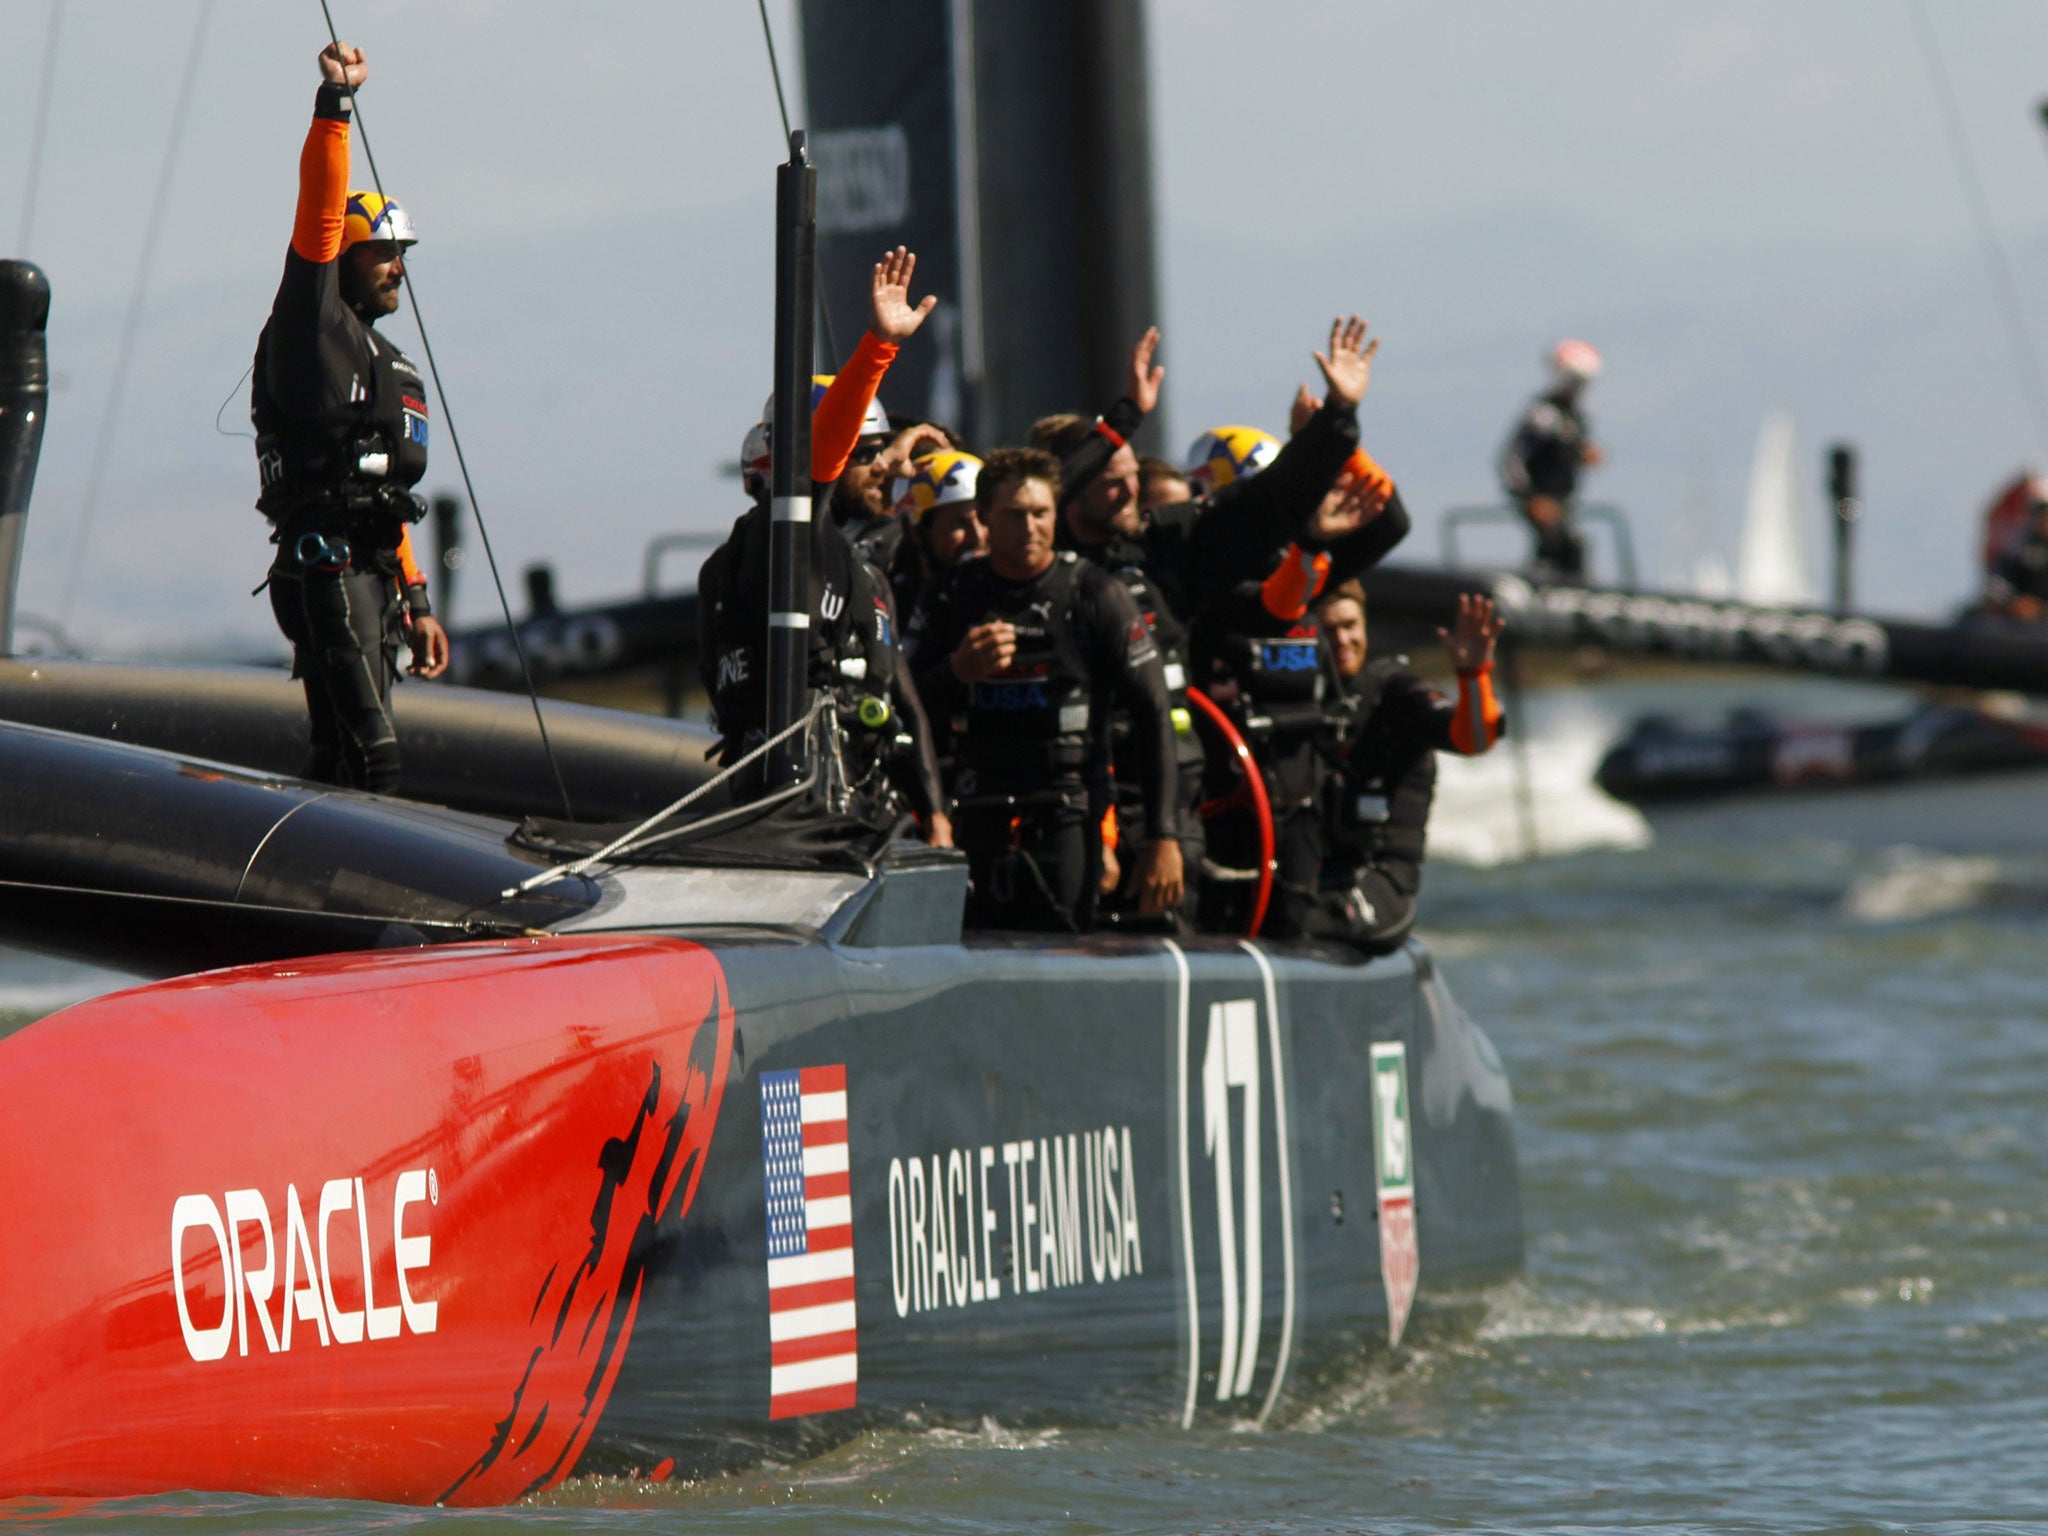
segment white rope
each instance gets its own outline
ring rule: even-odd
[[[630,850],[635,841],[795,735],[809,728],[822,714],[831,698],[823,694],[805,715],[712,777],[608,844],[579,859],[540,872],[501,893],[501,899],[509,899],[553,881],[582,874],[619,853]]]

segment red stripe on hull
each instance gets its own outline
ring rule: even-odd
[[[771,1364],[778,1366],[804,1362],[816,1359],[857,1353],[857,1333],[849,1331],[810,1338],[780,1341],[771,1346]]]
[[[596,1427],[626,1354],[639,1307],[649,1211],[671,1228],[693,1201],[724,1092],[734,1022],[723,974],[712,954],[688,942],[596,935],[349,955],[211,973],[98,998],[0,1040],[0,1188],[8,1189],[9,1251],[40,1257],[0,1269],[0,1495],[108,1496],[191,1488],[404,1502],[504,1503],[568,1475]]]
[[[849,1224],[827,1228],[813,1227],[808,1230],[807,1247],[813,1253],[852,1247],[852,1230]]]
[[[855,1299],[855,1280],[851,1277],[842,1279],[777,1287],[770,1290],[770,1312],[778,1312]]]
[[[846,1070],[844,1064],[800,1068],[799,1083],[800,1091],[805,1094],[844,1091],[846,1086]]]
[[[807,1176],[805,1184],[805,1193],[807,1200],[850,1195],[850,1172]]]
[[[821,1412],[853,1408],[857,1403],[857,1383],[841,1385],[782,1395],[771,1399],[770,1420],[801,1416]]]
[[[833,1145],[844,1145],[848,1143],[847,1126],[844,1120],[829,1121],[805,1121],[802,1128],[802,1143],[805,1148]]]

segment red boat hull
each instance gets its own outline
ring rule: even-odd
[[[23,1032],[0,1050],[0,1188],[8,1191],[9,1258],[0,1277],[0,1495],[139,1492],[181,1486],[409,1502],[504,1503],[567,1476],[604,1409],[634,1325],[648,1259],[660,1229],[679,1223],[696,1193],[723,1098],[734,1020],[721,968],[709,950],[671,939],[544,939],[345,956],[193,976],[82,1005]]]

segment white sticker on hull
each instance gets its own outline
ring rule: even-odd
[[[1382,1275],[1387,1294],[1390,1348],[1399,1346],[1418,1286],[1420,1261],[1415,1209],[1414,1149],[1404,1043],[1383,1041],[1371,1047],[1372,1116]]]

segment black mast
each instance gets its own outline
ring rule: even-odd
[[[1833,511],[1834,548],[1834,611],[1837,617],[1849,616],[1853,608],[1852,551],[1854,527],[1860,515],[1860,501],[1858,497],[1855,450],[1848,444],[1836,444],[1829,451],[1828,489]]]
[[[806,712],[810,613],[811,431],[816,192],[816,175],[806,151],[803,131],[790,134],[790,158],[777,172],[775,339],[769,563],[770,594],[767,645],[767,728],[770,739],[792,726]],[[801,734],[771,750],[765,780],[770,789],[795,782],[806,768],[805,742]]]
[[[46,331],[51,289],[43,272],[31,262],[0,259],[0,653],[12,654],[18,576],[24,545],[25,525],[47,412],[48,380]]]

